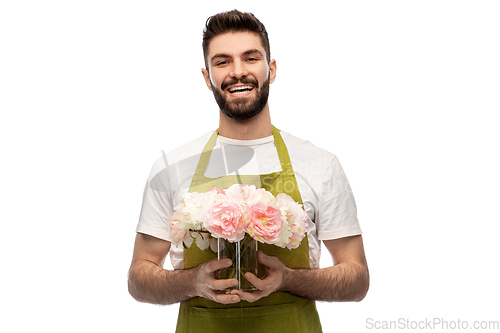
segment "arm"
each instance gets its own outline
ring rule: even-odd
[[[171,243],[145,234],[137,233],[133,257],[129,272],[128,289],[133,298],[140,302],[166,305],[184,301],[197,296],[203,297],[221,303],[233,303],[241,301],[237,295],[229,295],[219,291],[238,284],[236,279],[216,280],[213,275],[216,270],[231,266],[230,260],[213,260],[202,264],[196,268],[185,270],[166,270],[162,268],[165,259],[170,249]]]
[[[367,293],[369,285],[369,275],[363,247],[362,236],[355,236],[325,241],[323,242],[332,256],[334,262],[334,266],[321,269],[290,269],[286,267],[276,258],[260,254],[259,259],[267,267],[267,276],[261,280],[251,273],[247,273],[246,277],[259,290],[251,292],[232,291],[240,296],[242,300],[253,302],[275,291],[286,291],[309,299],[332,302],[349,301],[361,301]]]
[[[323,269],[297,270],[288,270],[283,283],[283,290],[308,298],[323,301],[337,302],[344,301],[361,301],[365,296],[369,287],[369,275],[363,247],[362,236],[355,236],[325,241],[324,242],[332,257],[334,265]]]

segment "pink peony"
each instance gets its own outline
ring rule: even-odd
[[[211,233],[212,237],[226,239],[231,242],[239,241],[244,238],[245,230],[243,222],[243,216],[238,202],[233,199],[229,199],[225,200],[221,200],[216,202],[210,206],[206,214],[203,224],[206,229]]]
[[[281,211],[275,204],[266,204],[259,201],[253,201],[246,206],[245,226],[247,231],[250,236],[260,242],[272,244],[279,240],[281,236],[281,232],[283,225],[283,219]]]

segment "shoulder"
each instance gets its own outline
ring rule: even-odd
[[[317,146],[311,142],[297,137],[287,132],[283,131],[280,133],[287,147],[292,163],[295,164],[299,163],[302,164],[314,165],[320,168],[325,169],[334,161],[337,159],[336,155],[324,149]]]
[[[166,151],[164,149],[162,152],[164,156],[161,156],[168,158],[170,163],[177,163],[183,160],[191,158],[196,155],[199,159],[199,155],[209,139],[214,132],[212,131],[207,133],[193,140],[183,144],[174,149]]]
[[[198,161],[203,148],[213,133],[213,132],[208,132],[201,136],[193,140],[176,147],[176,148],[168,150],[162,150],[159,157],[154,162],[151,170],[149,179],[151,179],[170,166],[185,166],[194,164]]]

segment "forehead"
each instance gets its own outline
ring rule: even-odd
[[[249,50],[254,49],[260,50],[264,56],[266,53],[262,45],[260,37],[257,33],[249,32],[229,32],[217,36],[212,39],[209,45],[208,54],[210,59],[214,54],[226,54],[232,56],[238,56]]]

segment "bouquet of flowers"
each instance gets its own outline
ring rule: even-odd
[[[284,248],[292,249],[297,248],[304,237],[307,229],[307,216],[301,205],[296,202],[288,195],[280,192],[276,197],[264,189],[246,185],[235,184],[227,189],[220,190],[213,188],[204,193],[193,192],[182,195],[180,203],[176,206],[171,218],[171,236],[174,244],[178,245],[182,242],[185,247],[190,247],[194,241],[200,249],[204,250],[209,247],[216,253],[218,249],[217,239],[224,239],[232,243],[242,241],[247,234],[260,243],[272,244]]]
[[[249,290],[256,289],[244,278],[244,273],[249,271],[258,274],[258,264],[256,256],[257,242],[274,245],[291,250],[298,247],[305,235],[307,228],[307,215],[300,205],[285,193],[280,193],[276,197],[264,189],[246,185],[235,184],[227,189],[220,190],[213,188],[204,193],[193,192],[182,195],[180,203],[176,206],[171,218],[171,237],[175,245],[182,243],[185,248],[192,246],[193,242],[202,250],[210,249],[218,254],[219,259],[226,257],[232,259],[233,264],[230,268],[220,270],[216,276],[221,279],[237,278],[239,282],[238,289]]]

